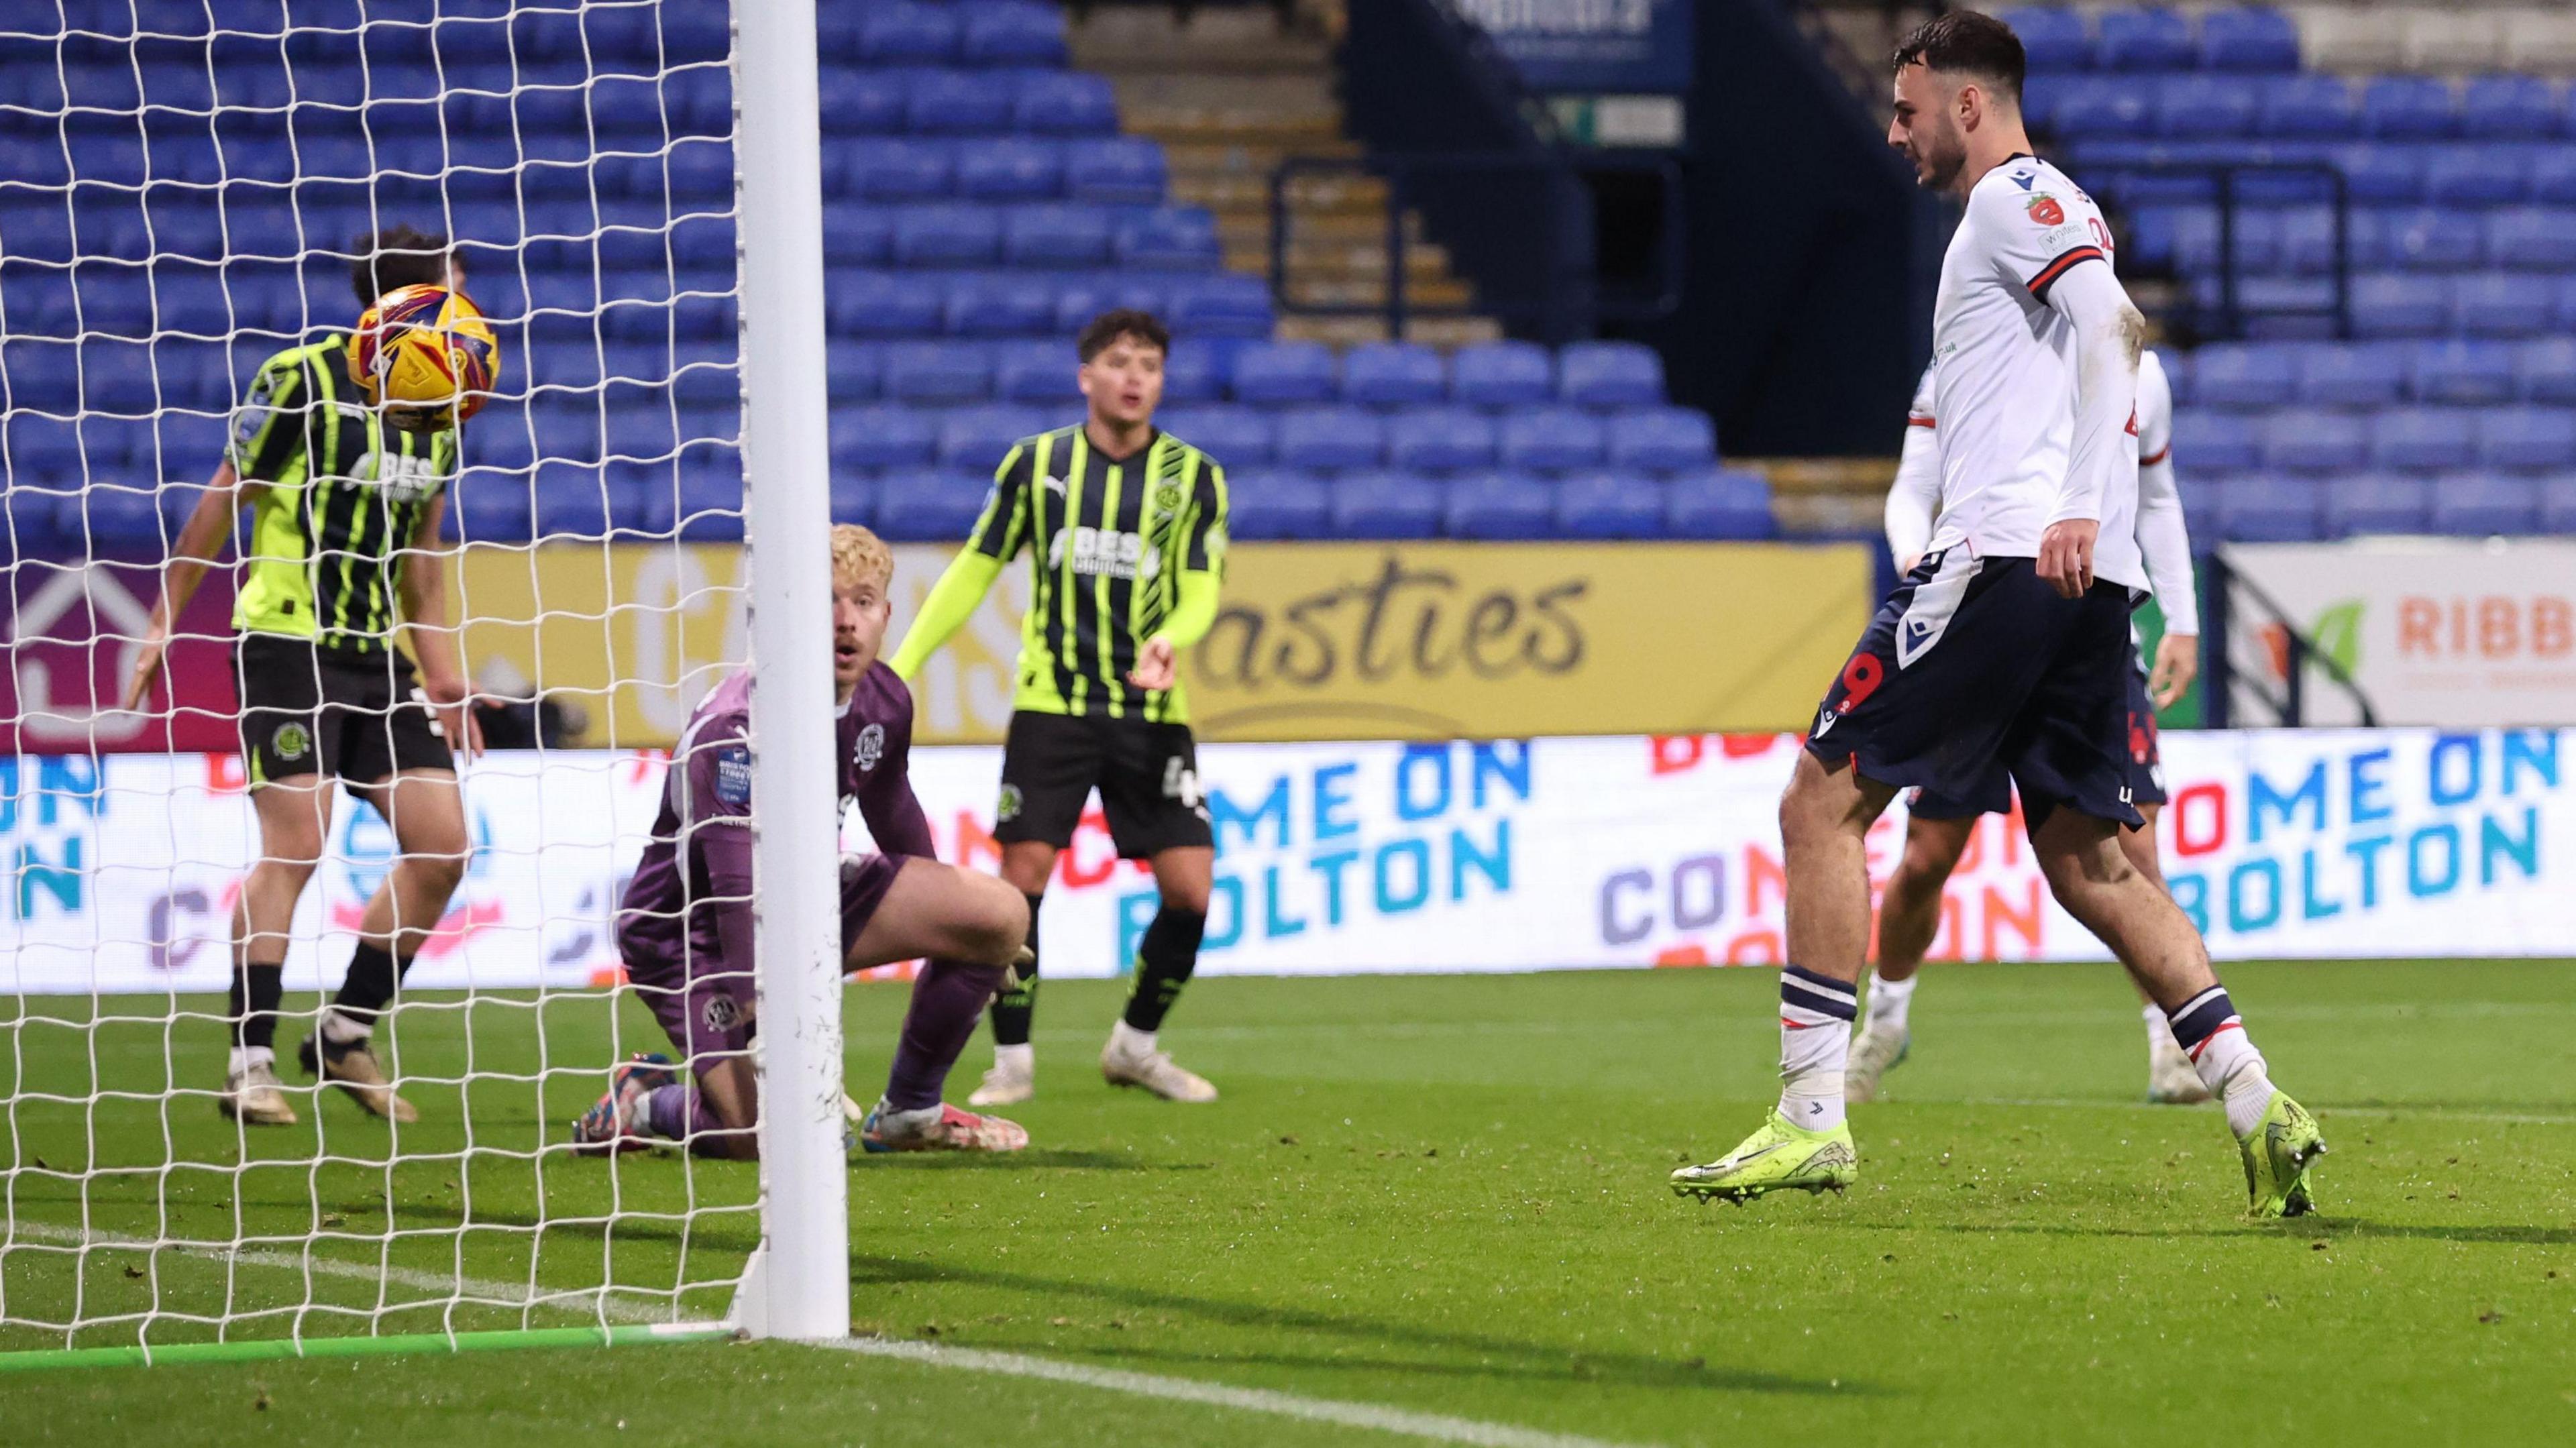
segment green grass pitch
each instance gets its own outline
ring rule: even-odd
[[[1915,1006],[1916,1053],[1855,1116],[1864,1174],[1849,1196],[1698,1206],[1668,1194],[1667,1170],[1721,1152],[1756,1123],[1773,1090],[1775,977],[1761,970],[1198,982],[1166,1040],[1226,1093],[1214,1107],[1179,1108],[1103,1087],[1092,1062],[1120,995],[1113,983],[1050,983],[1040,1012],[1040,1100],[1019,1111],[1037,1146],[1020,1159],[864,1159],[851,1164],[854,1313],[862,1332],[1623,1443],[2576,1442],[2576,977],[2564,962],[2239,965],[2226,974],[2259,1044],[2328,1130],[2319,1219],[2247,1223],[2238,1158],[2216,1111],[2140,1105],[2145,1065],[2135,1004],[2107,967],[1936,966]],[[237,1147],[205,1097],[159,1104],[164,1027],[135,1021],[88,1032],[42,1022],[80,1004],[30,999],[0,1015],[0,1086],[15,1092],[8,1217],[18,1233],[152,1232],[164,1197],[175,1229],[325,1235],[317,1256],[373,1264],[386,1223],[423,1232],[390,1252],[393,1266],[561,1286],[616,1280],[680,1292],[691,1315],[714,1316],[756,1230],[743,1213],[678,1214],[750,1201],[749,1169],[656,1155],[605,1162],[439,1157],[464,1145],[458,1091],[424,1089],[409,1164],[381,1166],[387,1133],[334,1096],[302,1128],[251,1138],[268,1167],[68,1180],[81,1166],[182,1159],[228,1167]],[[321,1441],[611,1443],[1309,1443],[1401,1440],[1346,1426],[783,1344],[705,1345],[0,1373],[0,1418],[12,1443]],[[0,1280],[10,1318],[130,1310],[151,1294],[263,1312],[307,1297],[290,1253],[250,1262],[93,1252],[87,1274],[13,1250]],[[547,1007],[543,1064],[580,1075],[477,1084],[469,1106],[475,1143],[515,1151],[563,1134],[610,1058],[605,1005],[576,999]],[[401,1028],[405,1071],[531,1073],[538,1024],[522,1000],[409,1013]],[[850,1077],[864,1099],[881,1080],[905,988],[870,984],[849,992]],[[375,1282],[316,1275],[309,1332],[363,1331]],[[220,1076],[220,1028],[197,1020],[168,1036],[183,1086]],[[85,1109],[24,1100],[27,1090],[83,1094],[98,1083],[143,1094]],[[516,1326],[518,1312],[459,1312],[456,1328]],[[61,1338],[7,1328],[0,1347],[61,1346]],[[438,1314],[400,1313],[382,1331],[436,1329]],[[961,1097],[986,1059],[979,1040],[952,1083]],[[639,1011],[617,1021],[628,1047],[650,1043]]]

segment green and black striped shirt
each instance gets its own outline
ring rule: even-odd
[[[345,335],[336,334],[278,353],[263,363],[234,419],[229,454],[239,477],[268,485],[258,497],[233,622],[237,631],[312,639],[319,648],[377,655],[389,648],[397,617],[398,570],[425,514],[455,477],[459,455],[454,429],[421,435],[386,427],[345,373]]]
[[[1114,459],[1093,446],[1083,428],[1075,425],[1022,440],[1007,456],[966,547],[1005,562],[1026,546],[1032,553],[1035,588],[1023,629],[1015,708],[1039,713],[1143,718],[1152,722],[1187,723],[1186,703],[1180,687],[1151,695],[1126,682],[1141,646],[1179,606],[1182,572],[1217,573],[1222,565],[1227,498],[1223,469],[1203,451],[1157,430],[1139,453]]]

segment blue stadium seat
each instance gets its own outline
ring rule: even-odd
[[[2177,479],[2188,537],[2201,541],[2197,546],[2206,548],[2209,542],[2223,537],[2219,508],[2220,497],[2233,475],[2193,468],[2182,472]]]
[[[1651,405],[1666,400],[1661,356],[1643,344],[1631,342],[1585,342],[1565,345],[1558,355],[1558,399],[1576,406],[1605,409]]]
[[[1056,420],[1042,409],[1005,404],[991,404],[951,410],[939,424],[938,455],[943,466],[953,471],[988,475],[998,468],[1013,445],[1020,439],[1046,430]]]
[[[1496,430],[1492,419],[1479,412],[1464,408],[1431,407],[1398,412],[1390,419],[1387,431],[1387,457],[1391,465],[1414,472],[1450,474],[1491,467],[1496,455]]]
[[[2129,138],[2151,134],[2155,113],[2155,92],[2133,79],[2108,76],[2070,77],[2053,87],[2053,127],[2061,139],[2074,140],[2097,137]]]
[[[1159,271],[1200,271],[1220,266],[1223,256],[1212,215],[1198,207],[1161,207],[1129,216],[1115,228],[1114,251],[1122,266]]]
[[[2368,450],[2354,419],[2343,415],[2291,407],[2270,413],[2260,421],[2262,465],[2276,471],[2302,473],[2331,473],[2360,467]]]
[[[878,480],[875,530],[888,540],[899,542],[956,542],[973,529],[989,489],[989,479],[973,475],[924,471],[888,475]]]
[[[854,71],[827,69],[818,77],[821,126],[827,134],[875,136],[897,135],[906,130],[911,73],[895,71]]]
[[[1002,232],[1001,216],[995,208],[951,203],[905,206],[895,213],[892,243],[893,260],[901,267],[967,267],[992,265],[1000,256]]]
[[[914,66],[947,65],[957,58],[959,38],[956,11],[949,6],[914,3],[910,0],[876,0],[858,10],[853,58],[861,64],[877,66]]]
[[[1023,71],[1008,92],[1012,119],[1021,133],[1068,136],[1102,136],[1117,133],[1119,124],[1114,94],[1105,78],[1087,73],[1064,71]],[[995,95],[1005,94],[1005,87],[994,86]]]
[[[882,266],[891,260],[893,215],[891,209],[843,203],[826,203],[823,209],[823,234],[826,265],[835,269]]]
[[[2152,89],[2157,134],[2184,140],[2237,137],[2252,134],[2256,128],[2258,92],[2271,83],[2237,76],[2182,74],[2162,78]]]
[[[2304,349],[2294,343],[2218,343],[2200,349],[2194,358],[2195,378],[2206,394],[2203,406],[2225,410],[2254,411],[2269,409],[2296,392]]]
[[[1063,66],[1068,59],[1062,12],[1054,6],[1022,0],[987,0],[971,7],[962,7],[961,57],[968,63],[992,66]]]
[[[971,200],[1006,202],[1046,200],[1060,196],[1064,187],[1064,150],[1058,143],[1015,137],[961,141],[953,153],[956,194]]]
[[[1633,474],[1594,472],[1560,480],[1556,486],[1555,519],[1558,536],[1579,539],[1653,539],[1664,534],[1667,486],[1661,479]]]
[[[927,467],[936,456],[938,434],[929,414],[914,406],[874,405],[833,411],[830,423],[830,455],[835,468],[881,469]]]
[[[949,284],[944,310],[946,330],[958,336],[983,337],[1036,336],[1055,330],[1057,291],[1052,281],[1044,276],[997,274],[963,277]]]
[[[829,484],[829,505],[832,523],[873,527],[876,519],[878,489],[874,476],[857,472],[836,470]]]
[[[1710,466],[1716,459],[1716,439],[1709,415],[1692,408],[1662,406],[1621,411],[1608,419],[1609,462],[1613,466],[1665,474]]]
[[[2530,183],[2530,200],[2536,204],[2551,206],[2576,206],[2576,147],[2546,147],[2534,152]]]
[[[2461,271],[2475,268],[2485,261],[2485,232],[2478,216],[2447,208],[2425,207],[2386,217],[2385,247],[2389,262],[2408,271]]]
[[[1439,402],[1447,392],[1446,370],[1441,355],[1427,347],[1410,342],[1365,343],[1351,348],[1344,360],[1340,394],[1347,401],[1372,406],[1424,405]]]
[[[1278,458],[1285,467],[1315,471],[1334,472],[1379,466],[1385,456],[1385,424],[1379,416],[1353,406],[1321,406],[1291,409],[1279,418],[1277,433]]]
[[[1446,488],[1441,480],[1411,473],[1370,471],[1344,474],[1330,483],[1332,532],[1338,537],[1365,539],[1421,539],[1437,536],[1443,519]]]
[[[683,463],[674,479],[665,478],[653,487],[654,506],[648,514],[648,529],[657,533],[667,531],[685,542],[741,542],[745,531],[743,479],[738,465]]]
[[[1114,309],[1134,309],[1156,314],[1170,324],[1175,319],[1165,314],[1168,295],[1160,286],[1143,279],[1126,277],[1111,271],[1099,271],[1064,282],[1057,288],[1055,326],[1059,333],[1074,334],[1102,312]]]
[[[2560,103],[2549,82],[2531,75],[2490,75],[2471,78],[2462,89],[2459,130],[2464,137],[2481,140],[2512,141],[2550,139],[2558,135]]]
[[[881,271],[842,271],[828,277],[827,292],[829,319],[835,333],[842,336],[903,337],[937,333],[942,327],[943,299],[941,293],[916,277]]]
[[[1167,162],[1160,144],[1142,136],[1079,140],[1069,143],[1065,151],[1064,180],[1066,194],[1073,200],[1110,204],[1159,204],[1164,198],[1167,182]]]
[[[1456,478],[1449,486],[1444,521],[1446,535],[1453,538],[1496,541],[1524,541],[1548,538],[1554,536],[1555,494],[1552,485],[1543,479],[1514,473],[1492,473]]]
[[[2198,43],[2199,63],[2208,70],[2263,73],[2294,72],[2301,68],[2297,30],[2286,15],[2270,8],[2248,7],[2209,11],[2201,16]]]
[[[2468,206],[2499,205],[2523,201],[2528,194],[2533,157],[2522,147],[2457,145],[2439,148],[2426,159],[2425,192],[2428,202]]]
[[[2410,393],[2417,402],[2461,405],[2510,401],[2517,393],[2516,355],[2510,344],[2475,340],[2446,340],[2420,343],[2409,362]]]
[[[2306,205],[2283,208],[2278,212],[2276,264],[2283,270],[2296,275],[2320,275],[2332,272],[2336,264],[2336,209],[2327,205]],[[2346,265],[2354,270],[2381,269],[2389,266],[2384,211],[2348,208],[2342,211]]]
[[[1527,472],[1562,474],[1600,467],[1606,454],[1607,438],[1599,416],[1576,408],[1541,408],[1505,412],[1500,425],[1499,456],[1503,467]]]
[[[2250,474],[2229,480],[2218,492],[2218,526],[2225,539],[2246,542],[2286,542],[2311,541],[2321,536],[2320,485],[2314,478]]]
[[[2539,531],[2547,534],[2576,535],[2576,477],[2561,476],[2541,479],[2537,526]]]
[[[1074,348],[1063,340],[997,342],[993,347],[995,397],[1007,402],[1034,404],[1078,404],[1081,397],[1076,376],[1078,361]],[[1165,399],[1174,400],[1167,380]]]
[[[2524,535],[2538,530],[2540,495],[2538,481],[2532,478],[2474,472],[2446,475],[2436,481],[2431,491],[2430,528],[2437,533],[2469,536]]]
[[[2380,533],[2423,533],[2430,522],[2430,483],[2421,477],[2373,473],[2339,479],[2326,492],[2324,502],[2325,537]]]
[[[1170,410],[1164,420],[1167,431],[1207,452],[1226,468],[1258,468],[1273,461],[1275,454],[1275,429],[1269,417],[1255,409],[1242,406],[1217,404]]]
[[[827,343],[829,393],[836,404],[872,400],[880,396],[884,364],[884,343],[833,339]]]
[[[2576,338],[2553,337],[2523,343],[2516,348],[2518,395],[2527,401],[2561,405],[2576,405]]]
[[[1269,335],[1275,322],[1267,284],[1263,278],[1228,273],[1178,279],[1171,288],[1167,321],[1176,334],[1197,338],[1261,338]]]
[[[2099,15],[2094,62],[2100,70],[2128,72],[2185,70],[2197,60],[2189,25],[2181,14],[2165,8],[2108,9]]]
[[[1284,540],[1319,540],[1333,536],[1330,481],[1313,474],[1284,469],[1270,469],[1248,474],[1229,473],[1228,533],[1235,539]]]
[[[1777,535],[1777,524],[1770,510],[1770,490],[1766,478],[1749,471],[1715,468],[1670,478],[1665,485],[1665,533],[1669,537],[1691,539],[1764,539]]]
[[[2534,293],[2533,302],[2536,307],[2541,301],[2541,293],[2554,285],[2556,293],[2556,315],[2558,325],[2553,330],[2561,333],[2576,332],[2576,276],[2561,276],[2553,278],[2532,278],[2529,283]]]
[[[1336,389],[1334,355],[1320,343],[1309,341],[1254,342],[1246,343],[1233,354],[1232,395],[1240,402],[1263,405],[1309,404],[1331,401]]]
[[[2472,337],[2507,338],[2537,337],[2557,329],[2557,318],[2542,307],[2534,305],[2534,284],[2530,278],[2504,273],[2480,273],[2458,278],[2454,290],[2454,322],[2458,330]]]
[[[2350,311],[2354,335],[2365,338],[2421,337],[2442,334],[2451,322],[2451,294],[2447,279],[2441,277],[2376,274],[2353,278]]]
[[[475,466],[462,471],[451,489],[450,534],[460,541],[470,543],[527,543],[536,537],[536,522],[529,475]]]
[[[1533,406],[1550,400],[1554,392],[1553,366],[1548,349],[1531,342],[1507,341],[1471,344],[1459,348],[1451,358],[1450,400],[1465,405],[1493,408]]]
[[[2280,139],[2343,139],[2357,134],[2362,120],[2350,85],[2343,77],[2320,74],[2300,74],[2276,77],[2263,87],[2258,97],[2257,133]]]
[[[2157,358],[2165,375],[2171,399],[2176,406],[2187,406],[2193,403],[2197,369],[2195,353],[2169,348],[2156,351]]]
[[[2456,99],[2448,82],[2423,76],[2379,76],[2365,83],[2361,103],[2362,127],[2367,134],[2383,140],[2445,139],[2456,133],[2458,122]]]
[[[1049,268],[1085,268],[1105,265],[1111,256],[1112,216],[1106,206],[1050,203],[1011,207],[1004,222],[1003,256],[1013,266]]]
[[[905,108],[906,129],[922,135],[986,135],[1003,133],[1013,129],[1013,88],[989,73],[957,70],[924,70],[911,73]]]
[[[2344,173],[2349,197],[2357,205],[2413,203],[2423,199],[2426,147],[2363,142],[2335,148],[2324,157]],[[2368,118],[2367,101],[2362,112]]]
[[[1166,403],[1178,404],[1220,401],[1228,394],[1233,353],[1225,347],[1179,340],[1173,346],[1166,360],[1164,375],[1164,399]]]
[[[2544,272],[2576,272],[2576,209],[2562,208],[2513,207],[2500,209],[2486,214],[2488,256],[2494,265],[2514,270]]]
[[[2415,407],[2394,409],[2377,414],[2371,420],[2368,451],[2370,466],[2392,470],[2433,471],[2468,467],[2475,459],[2475,419],[2470,411],[2459,409]]]
[[[2014,9],[2000,15],[2023,41],[2028,68],[2033,72],[2079,70],[2090,66],[2094,47],[2082,15],[2072,10],[2052,6]]]
[[[2576,466],[2576,412],[2554,407],[2510,406],[2486,409],[2478,419],[2476,458],[2479,466],[2516,471],[2565,470]]]
[[[2245,417],[2210,411],[2205,407],[2178,412],[2173,422],[2173,449],[2182,466],[2193,470],[2238,471],[2256,466],[2259,460],[2259,449],[2253,423]]]
[[[990,396],[992,363],[989,349],[973,342],[898,342],[886,347],[882,391],[889,401],[917,404],[939,404],[978,401]]]

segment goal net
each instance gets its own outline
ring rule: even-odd
[[[744,6],[740,51],[725,0],[33,0],[0,8],[0,507],[8,579],[0,887],[0,1350],[184,1356],[211,1343],[325,1352],[422,1334],[635,1335],[724,1322],[788,1195],[826,1232],[840,1230],[839,1127],[804,1123],[759,1164],[671,1152],[576,1155],[571,1126],[632,1052],[672,1050],[613,944],[616,904],[656,821],[668,755],[695,700],[753,657],[763,706],[829,698],[826,645],[776,646],[823,594],[822,359],[811,3]],[[447,454],[379,427],[350,396],[312,397],[296,469],[245,457],[280,402],[262,364],[300,346],[327,370],[360,314],[360,239],[403,226],[452,241],[462,290],[491,326],[498,378]],[[445,613],[489,748],[459,763],[463,850],[431,859],[437,797],[331,786],[305,805],[319,845],[299,890],[254,798],[290,792],[295,759],[365,782],[421,757],[381,716],[347,729],[332,714],[243,716],[248,669],[235,614],[295,630],[298,604],[401,694],[437,648],[406,621]],[[371,1043],[403,1111],[386,1118],[299,1066],[356,954],[379,939],[416,954]],[[292,1124],[233,1119],[235,965],[258,912],[286,922],[274,1059]],[[225,460],[269,472],[268,502],[230,515],[140,708],[124,707],[173,549]],[[801,925],[761,902],[762,1020],[836,999],[837,980],[776,995],[772,958],[830,973],[808,897],[762,842],[762,895],[788,899]],[[837,1091],[837,1021],[820,1021],[810,1044],[753,1048]],[[764,723],[753,738],[754,810],[775,804],[762,763],[796,744]],[[772,216],[776,238],[737,261],[738,213]],[[762,833],[812,840],[813,820],[762,815]],[[390,604],[371,606],[362,577],[382,557]],[[334,688],[306,648],[303,685]],[[778,399],[744,403],[746,369]]]

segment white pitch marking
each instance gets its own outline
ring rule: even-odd
[[[1308,1397],[1277,1391],[1097,1367],[1024,1355],[877,1338],[850,1338],[811,1346],[946,1368],[1066,1383],[1106,1391],[1279,1416],[1479,1448],[1629,1448],[1604,1440],[1359,1402]],[[210,1260],[373,1282],[391,1282],[485,1306],[558,1310],[629,1323],[667,1323],[670,1313],[616,1298],[611,1288],[573,1289],[534,1295],[513,1284],[256,1249],[233,1249],[214,1244],[169,1242],[20,1221],[12,1230],[20,1238],[125,1250],[167,1250]]]

